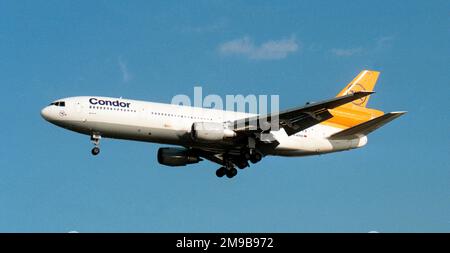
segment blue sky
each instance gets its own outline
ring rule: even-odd
[[[349,232],[450,232],[449,96],[450,92],[450,3],[445,1],[356,1],[343,3],[335,1],[280,1],[163,1],[156,3],[143,1],[0,1],[0,85],[2,92],[2,144],[0,148],[0,232],[65,232],[75,230],[81,232]],[[371,135],[367,146],[362,149],[308,158],[288,158],[270,157],[240,173],[231,180],[214,176],[217,165],[207,162],[176,169],[159,165],[156,160],[157,144],[102,139],[102,154],[95,158],[90,155],[91,144],[88,137],[58,128],[44,121],[39,114],[41,108],[57,98],[80,95],[101,95],[167,102],[176,94],[193,95],[193,86],[202,85],[204,94],[280,94],[281,109],[335,96],[359,71],[368,68],[382,72],[369,106],[386,111],[405,110],[410,112]]]

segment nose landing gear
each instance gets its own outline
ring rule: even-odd
[[[100,143],[101,136],[98,134],[94,134],[94,132],[91,136],[91,140],[92,142],[95,146],[91,151],[92,155],[96,156],[97,155],[100,153],[99,143]]]

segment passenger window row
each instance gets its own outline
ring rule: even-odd
[[[183,115],[179,115],[167,113],[153,112],[150,113],[153,115],[163,116],[174,117],[182,118],[191,119],[208,120],[210,121],[214,120],[211,118],[199,117]]]
[[[213,120],[212,118],[200,117],[191,116],[183,115],[179,115],[167,113],[153,112],[150,113],[153,115],[163,116],[174,117],[190,119],[207,120],[211,121]],[[90,109],[106,110],[115,111],[134,112],[136,112],[136,110],[127,109],[111,107],[95,106],[89,106]]]
[[[107,110],[111,111],[115,111],[132,112],[136,112],[136,110],[127,109],[111,107],[94,106],[89,106],[90,109]]]

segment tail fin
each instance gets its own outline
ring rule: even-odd
[[[372,91],[377,81],[378,77],[380,73],[376,71],[367,70],[363,70],[342,90],[338,93],[337,97],[345,95],[359,91]],[[343,107],[360,107],[365,108],[368,102],[370,96],[367,96],[342,106]]]
[[[366,107],[370,96],[365,96],[351,102],[329,110],[333,117],[321,123],[322,124],[327,124],[343,130],[330,136],[329,139],[348,139],[357,138],[366,135],[387,123],[404,114],[406,112],[393,112],[385,114],[379,110]],[[380,73],[376,71],[364,70],[357,75],[337,96],[338,97],[346,95],[350,93],[361,91],[372,92]]]
[[[366,107],[370,96],[369,95],[330,110],[333,117],[326,122],[343,129],[352,127],[380,116],[384,114],[382,111]],[[377,71],[363,70],[342,90],[338,93],[337,97],[360,91],[372,92],[380,73]]]

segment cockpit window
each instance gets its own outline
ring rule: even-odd
[[[54,102],[49,105],[53,105],[61,107],[65,107],[65,102],[63,101],[56,101],[58,102]]]

